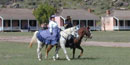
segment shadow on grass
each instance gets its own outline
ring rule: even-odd
[[[93,57],[85,57],[83,58],[73,58],[75,59],[71,58],[69,59],[73,60],[96,60],[101,58]],[[58,58],[60,59],[56,59],[59,60],[68,60],[65,58]]]

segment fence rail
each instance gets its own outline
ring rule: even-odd
[[[124,29],[130,29],[130,26],[114,26],[114,30],[124,30],[122,29],[126,30]]]

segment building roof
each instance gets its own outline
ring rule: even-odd
[[[114,16],[119,19],[122,20],[130,20],[130,10],[114,10],[113,15]]]
[[[33,14],[32,13],[32,9],[25,9],[21,8],[23,9],[19,8],[1,8],[0,11],[0,16],[4,18],[5,19],[22,19],[23,20],[25,19],[28,20],[26,19],[35,20],[35,18]]]
[[[97,20],[101,19],[97,16],[91,13],[90,13],[87,11],[83,9],[63,9],[61,13],[59,15],[63,16],[65,19],[68,15],[69,16],[74,20]]]

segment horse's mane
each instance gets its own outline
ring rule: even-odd
[[[68,35],[73,34],[74,34],[75,30],[76,30],[76,26],[69,28],[64,30],[60,32],[61,36],[67,37]]]
[[[89,27],[82,27],[78,30],[81,31],[86,31],[90,29]]]
[[[76,27],[77,26],[72,26],[74,27],[71,27],[61,31],[61,32],[65,32],[72,31],[70,30]]]
[[[84,31],[86,33],[90,31],[90,28],[88,27],[81,27],[78,31],[78,33],[79,35],[83,33]]]
[[[85,27],[82,27],[78,30],[79,32],[85,30],[87,28]]]

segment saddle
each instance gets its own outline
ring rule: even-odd
[[[65,47],[68,47],[73,48],[74,46],[74,41],[73,43],[74,37],[73,35],[69,35],[67,38],[67,43],[66,41]]]

